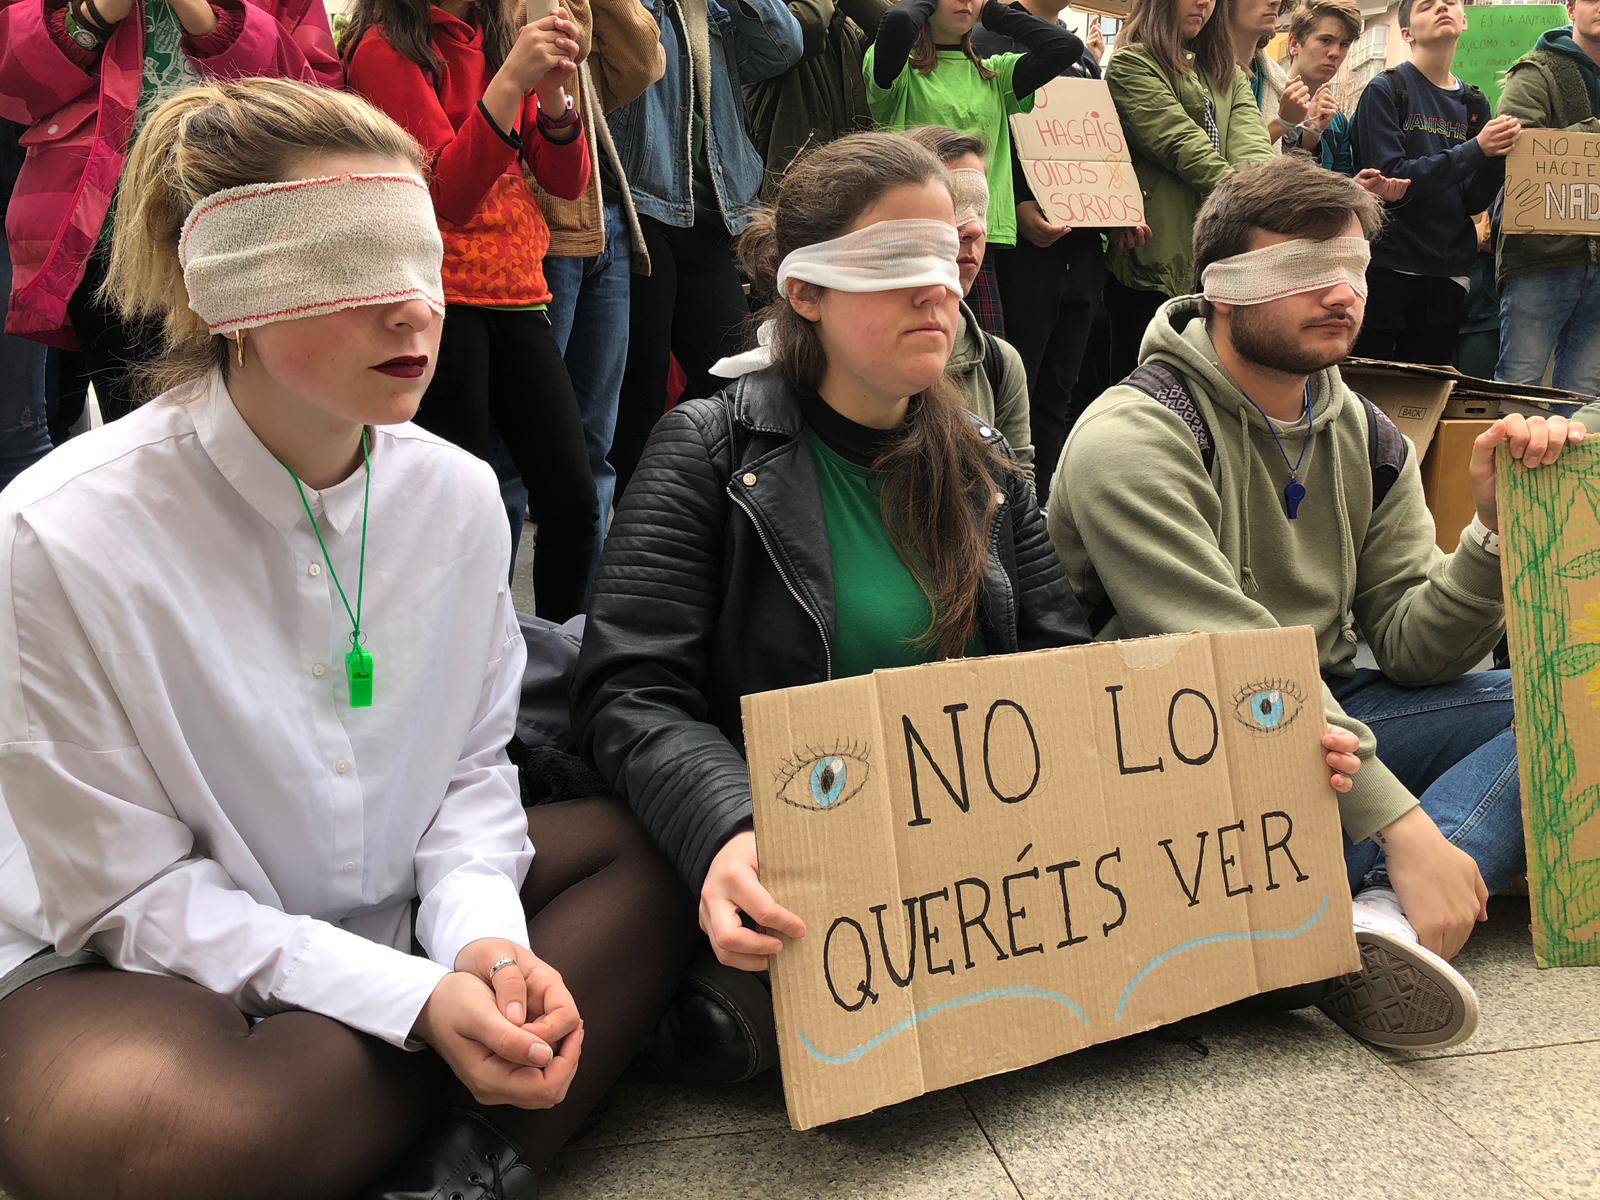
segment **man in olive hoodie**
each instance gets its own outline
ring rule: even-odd
[[[1541,382],[1554,354],[1554,384],[1590,395],[1600,394],[1600,236],[1501,234],[1496,272],[1500,292],[1501,344],[1496,379],[1533,385]],[[1600,0],[1573,0],[1566,6],[1572,25],[1542,34],[1534,50],[1509,67],[1498,113],[1518,119],[1524,127],[1600,132],[1600,8]]]
[[[1503,624],[1492,457],[1502,442],[1527,468],[1554,461],[1583,428],[1560,419],[1505,417],[1476,441],[1470,466],[1477,515],[1451,556],[1438,551],[1414,452],[1382,414],[1348,389],[1336,369],[1359,333],[1364,307],[1366,247],[1380,224],[1379,203],[1351,180],[1290,155],[1241,170],[1213,191],[1195,224],[1195,251],[1206,295],[1177,298],[1161,308],[1145,336],[1140,358],[1171,373],[1149,393],[1124,382],[1092,404],[1068,441],[1047,511],[1050,534],[1083,604],[1111,615],[1101,637],[1307,625],[1316,631],[1328,720],[1357,734],[1363,766],[1339,804],[1365,971],[1331,983],[1319,1003],[1346,1029],[1377,1044],[1407,1048],[1454,1045],[1471,1034],[1478,1010],[1471,989],[1447,963],[1487,913],[1487,896],[1510,885],[1523,869],[1522,830],[1508,672],[1466,673],[1494,647]],[[1380,670],[1357,670],[1354,659],[1363,634]],[[1274,704],[1319,703],[1284,691]]]

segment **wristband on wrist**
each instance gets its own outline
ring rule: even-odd
[[[568,94],[565,99],[565,107],[563,113],[558,117],[550,117],[541,104],[537,114],[537,120],[542,128],[551,129],[564,129],[577,123],[578,117],[572,95]]]
[[[1501,540],[1498,533],[1489,529],[1479,516],[1475,514],[1468,530],[1471,537],[1485,552],[1499,558],[1501,554]]]
[[[109,40],[115,31],[116,26],[104,18],[95,5],[93,0],[69,0],[68,13],[75,18],[78,25],[99,37],[101,41]]]

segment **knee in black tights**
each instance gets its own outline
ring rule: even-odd
[[[52,1200],[114,1193],[125,1200],[204,1200],[291,1196],[335,1200],[363,1185],[390,1163],[429,1114],[437,1060],[431,1055],[409,1055],[321,1016],[285,1013],[251,1027],[230,1000],[185,981],[90,967],[54,975],[0,1003],[0,1185],[16,1200]]]

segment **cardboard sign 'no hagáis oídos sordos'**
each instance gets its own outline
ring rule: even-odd
[[[778,902],[799,914],[809,931],[775,958],[772,978],[790,1123],[800,1130],[1149,1029],[1258,993],[1357,970],[1337,805],[1324,760],[1322,691],[1311,631],[1297,628],[1212,635],[1193,634],[942,663],[749,696],[743,708],[762,877]]]
[[[1034,198],[1052,221],[1074,228],[1137,226],[1145,222],[1143,194],[1109,89],[1104,81],[1061,77],[1036,90],[1031,111],[1010,117],[1014,145]]]

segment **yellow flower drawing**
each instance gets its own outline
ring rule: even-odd
[[[1600,643],[1600,596],[1587,600],[1584,608],[1585,616],[1575,620],[1573,624],[1574,633],[1588,642]],[[1587,684],[1587,690],[1595,706],[1600,708],[1600,666],[1590,672]]]

